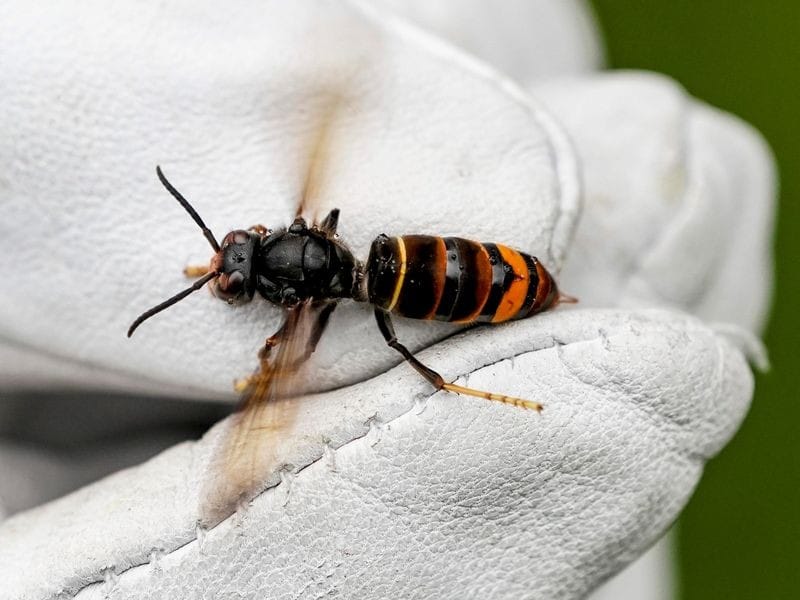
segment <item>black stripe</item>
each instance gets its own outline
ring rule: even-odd
[[[406,253],[406,271],[395,312],[410,318],[423,319],[433,311],[436,300],[438,272],[436,260],[440,247],[440,238],[434,236],[418,235],[403,236]]]
[[[444,290],[440,301],[436,311],[436,320],[449,321],[453,313],[460,293],[463,273],[462,264],[462,256],[458,242],[458,238],[444,238],[446,253],[446,268]]]
[[[492,266],[492,284],[489,295],[486,302],[482,308],[480,315],[477,320],[483,322],[490,322],[494,316],[507,288],[507,283],[510,285],[511,278],[513,277],[513,272],[510,266],[504,261],[500,252],[496,245],[492,243],[484,243],[483,246],[489,254],[489,259]]]
[[[524,258],[528,272],[529,284],[525,299],[522,306],[514,318],[522,318],[528,315],[533,307],[536,297],[539,281],[536,265],[537,259],[525,253],[520,252],[520,255]]]
[[[480,286],[478,280],[481,272],[477,262],[485,260],[481,244],[461,238],[451,238],[458,247],[459,255],[459,292],[450,319],[454,321],[462,320],[477,312],[483,299],[476,296]]]

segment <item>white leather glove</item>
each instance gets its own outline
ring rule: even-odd
[[[772,188],[768,156],[757,137],[734,121],[693,104],[668,83],[635,74],[553,84],[536,90],[555,118],[492,71],[384,13],[366,16],[346,3],[245,3],[226,16],[196,3],[149,9],[84,4],[15,15],[2,34],[17,58],[3,67],[5,159],[2,233],[17,260],[4,262],[0,332],[5,345],[2,375],[7,385],[41,384],[43,371],[73,385],[229,397],[231,379],[249,372],[262,339],[277,328],[280,312],[260,301],[236,310],[199,293],[145,324],[131,343],[122,335],[134,315],[182,287],[181,266],[207,260],[207,247],[195,227],[158,185],[151,170],[157,160],[216,233],[256,223],[286,224],[301,183],[307,142],[327,86],[337,84],[343,69],[354,100],[335,130],[336,149],[325,190],[325,206],[342,208],[341,235],[362,258],[377,233],[437,233],[501,242],[532,252],[556,269],[567,255],[561,288],[580,296],[582,306],[507,325],[472,330],[435,344],[418,355],[449,378],[469,375],[469,384],[542,401],[542,415],[433,391],[385,347],[366,306],[342,305],[312,361],[318,390],[344,386],[303,399],[295,428],[279,441],[284,471],[270,474],[271,487],[239,513],[209,531],[196,528],[197,495],[217,428],[199,443],[188,443],[55,502],[9,519],[0,528],[0,597],[226,597],[310,597],[336,590],[342,597],[580,597],[652,544],[675,517],[701,475],[702,464],[730,438],[745,412],[753,383],[742,352],[748,334],[724,334],[682,313],[637,308],[655,303],[752,326],[763,313],[764,286],[736,286],[737,301],[722,315],[712,308],[739,277],[757,282],[764,265]],[[411,348],[423,348],[453,331],[451,326],[403,321],[397,333]],[[570,247],[579,207],[578,164],[586,182],[584,218]],[[566,126],[578,150],[577,158],[557,122]],[[710,247],[702,237],[719,231]],[[689,259],[665,260],[690,250]]]

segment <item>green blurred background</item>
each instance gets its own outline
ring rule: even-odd
[[[680,599],[800,599],[800,444],[800,407],[795,394],[800,385],[800,369],[794,356],[800,337],[800,314],[795,304],[800,288],[800,271],[795,266],[800,255],[800,208],[796,200],[800,185],[800,128],[797,113],[800,88],[800,0],[736,1],[724,0],[651,0],[647,1],[591,0],[605,35],[609,66],[616,68],[645,68],[672,75],[695,96],[744,118],[763,132],[778,160],[781,186],[775,245],[776,278],[770,322],[765,337],[773,368],[768,374],[757,376],[754,404],[744,426],[729,446],[707,468],[701,484],[678,524]]]

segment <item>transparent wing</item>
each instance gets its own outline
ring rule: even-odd
[[[304,216],[311,222],[316,222],[322,198],[323,187],[325,183],[334,147],[333,136],[335,125],[345,103],[343,94],[335,90],[330,94],[320,114],[318,124],[308,149],[308,163],[296,212],[296,216]]]
[[[260,367],[248,381],[237,411],[225,424],[211,460],[208,475],[200,496],[200,518],[204,525],[213,526],[234,512],[239,505],[250,500],[263,489],[266,481],[277,465],[277,444],[290,432],[297,403],[291,396],[297,389],[295,385],[298,374],[320,337],[334,304],[308,301],[288,310],[285,322],[275,338],[277,343],[261,361]]]

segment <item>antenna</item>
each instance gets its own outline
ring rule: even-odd
[[[220,247],[213,234],[200,217],[199,215],[186,199],[178,192],[166,178],[161,170],[160,166],[156,166],[156,171],[158,178],[170,194],[180,203],[202,230],[204,235],[216,253],[220,251]]]
[[[143,313],[134,321],[127,332],[127,336],[131,337],[142,322],[178,302],[187,296],[203,287],[207,283],[221,274],[217,271],[210,271],[201,278],[195,281],[191,286]],[[174,187],[166,178],[159,165],[156,169],[158,178],[170,194],[179,202],[201,229],[203,233],[215,252],[220,252],[220,247],[215,237],[192,206]]]
[[[209,281],[220,274],[216,271],[211,271],[201,278],[194,282],[191,286],[143,313],[134,321],[127,332],[127,336],[131,337],[132,335],[142,322],[181,300],[187,296],[203,287]]]

